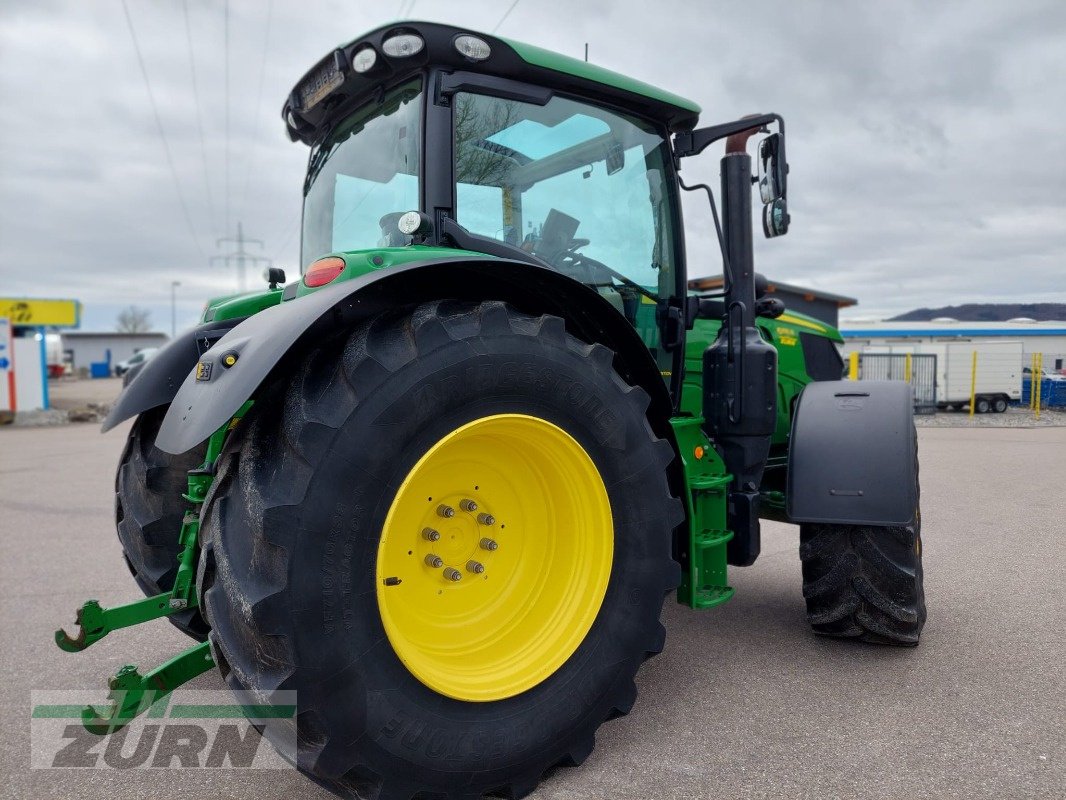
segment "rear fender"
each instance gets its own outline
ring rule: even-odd
[[[909,384],[899,381],[824,381],[809,383],[801,393],[793,420],[789,451],[786,510],[790,522],[892,526],[913,524],[918,504],[916,448],[913,424],[913,393]]]
[[[197,358],[239,323],[240,319],[212,322],[198,326],[174,338],[150,359],[125,375],[123,390],[113,405],[102,426],[102,432],[106,432],[125,420],[172,401],[186,377],[197,362]]]
[[[615,367],[629,383],[645,388],[651,398],[649,420],[658,435],[674,442],[669,423],[672,406],[670,394],[651,355],[635,329],[605,298],[589,287],[551,269],[508,259],[475,258],[436,258],[372,272],[264,310],[236,326],[200,358],[195,368],[186,376],[159,430],[155,445],[175,455],[195,447],[226,422],[278,369],[286,369],[287,353],[296,356],[333,331],[347,329],[385,309],[446,298],[472,301],[502,300],[529,314],[547,313],[562,317],[573,334],[587,341],[604,343],[616,353]]]

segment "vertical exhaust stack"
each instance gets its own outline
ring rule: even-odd
[[[728,524],[734,535],[728,546],[728,563],[744,567],[754,562],[760,551],[760,526],[758,512],[759,487],[776,421],[777,352],[760,334],[755,325],[756,296],[752,234],[752,183],[751,158],[746,151],[747,139],[758,130],[751,128],[728,137],[722,167],[723,222],[727,268],[726,281],[726,317],[715,341],[704,351],[704,415],[710,434],[721,450],[727,468],[733,477],[728,496]]]

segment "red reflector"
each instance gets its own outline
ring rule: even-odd
[[[318,287],[327,284],[339,276],[345,266],[344,260],[338,257],[327,257],[314,262],[308,269],[303,277],[303,281],[307,287]]]

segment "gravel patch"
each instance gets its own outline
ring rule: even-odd
[[[54,409],[44,410],[37,409],[26,411],[19,411],[15,413],[11,422],[12,427],[32,427],[62,425],[69,423],[69,412],[65,410]]]
[[[1027,408],[1012,407],[1002,414],[993,413],[969,415],[968,411],[940,411],[933,415],[914,415],[916,427],[1009,428],[1061,427],[1066,425],[1066,410],[1052,409],[1041,409],[1039,420],[1033,411]]]

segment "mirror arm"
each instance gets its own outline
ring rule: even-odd
[[[777,122],[779,131],[784,135],[784,120],[779,114],[772,113],[751,116],[739,120],[676,134],[673,140],[675,158],[682,158],[697,155],[713,143],[719,140],[749,131],[754,131],[771,123]],[[735,152],[732,148],[726,148],[731,152]],[[747,136],[743,139],[746,143]]]

